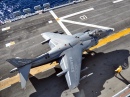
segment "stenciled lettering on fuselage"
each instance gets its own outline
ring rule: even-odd
[[[70,61],[71,72],[74,72],[74,65],[73,58],[71,57],[69,57]]]
[[[74,64],[73,58],[71,57],[69,57],[70,61],[70,64],[71,72],[73,72],[74,76],[73,74],[75,82],[76,82],[78,78],[77,74],[78,76],[77,72],[78,74],[77,70],[77,66],[78,65]]]

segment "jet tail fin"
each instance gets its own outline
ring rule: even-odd
[[[28,78],[31,66],[30,62],[34,60],[32,59],[21,59],[13,58],[11,59],[7,59],[7,61],[16,67],[17,67],[17,69],[19,72],[20,80],[22,89],[23,88],[25,88],[27,80],[28,80]]]
[[[18,69],[21,83],[21,87],[24,88],[25,88],[27,80],[28,80],[29,72],[30,72],[31,64],[27,64],[29,65],[26,65]]]

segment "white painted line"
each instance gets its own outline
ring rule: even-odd
[[[11,42],[10,42],[4,45],[7,47],[9,47],[15,44],[15,42],[13,41]]]
[[[5,43],[6,47],[8,47],[10,46],[10,43],[7,43],[6,45]]]
[[[53,21],[51,20],[49,21],[47,22],[49,23],[53,23]]]
[[[62,22],[65,22],[75,24],[86,26],[98,28],[108,30],[106,29],[110,29],[114,30],[114,28],[106,27],[97,25],[85,23],[79,22],[68,20],[62,20]]]
[[[1,31],[5,31],[10,29],[10,27],[6,27],[1,29],[3,30]]]
[[[74,13],[61,17],[59,18],[63,19],[77,15],[83,13],[94,10],[94,8],[91,8],[84,10]]]
[[[91,8],[84,10],[74,13],[72,13],[72,14],[61,17],[61,19],[63,19],[77,15],[83,13],[94,10],[94,8]]]
[[[52,11],[49,11],[52,15],[62,28],[65,32],[67,35],[72,35],[69,31],[61,21],[60,18],[58,18],[56,14],[51,10]]]
[[[116,97],[120,96],[121,97],[120,94],[124,92],[126,92],[124,91],[130,88],[130,84],[128,85],[123,89],[113,96],[111,97]]]
[[[113,1],[113,3],[117,3],[122,1],[124,0],[117,0]]]

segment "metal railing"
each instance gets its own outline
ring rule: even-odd
[[[74,0],[74,1],[66,3],[67,4],[58,5],[60,6],[55,6],[52,8],[48,7],[49,6],[51,5],[48,3],[46,3],[47,5],[47,8],[45,8],[45,4],[43,4],[43,10],[42,7],[40,5],[34,6],[34,8],[35,12],[31,13],[32,12],[27,13],[27,9],[29,9],[31,8],[23,9],[23,12],[25,13],[26,10],[26,14],[21,14],[19,13],[23,13],[19,11],[12,12],[16,14],[16,17],[15,15],[13,19],[9,19],[2,22],[1,20],[0,24],[1,22],[1,25],[5,24],[9,22],[13,22],[23,19],[36,15],[47,12],[48,11],[60,8],[74,4],[76,4],[87,0]],[[39,11],[37,7],[39,6]],[[18,12],[18,15],[17,13]]]

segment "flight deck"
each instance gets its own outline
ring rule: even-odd
[[[130,71],[129,64],[130,58],[129,60],[130,42],[130,0],[115,0],[117,1],[112,0],[86,0],[86,1],[69,6],[63,7],[52,11],[60,18],[57,20],[55,20],[50,11],[34,16],[0,26],[0,70],[0,97],[111,97],[126,87],[130,82]],[[82,68],[86,66],[90,68],[82,73],[81,72],[81,76],[91,73],[94,73],[91,76],[81,81],[79,85],[76,89],[72,91],[68,90],[68,87],[64,76],[58,77],[55,75],[60,71],[58,63],[56,62],[34,68],[30,72],[30,79],[28,80],[26,89],[21,89],[17,73],[9,73],[10,70],[14,68],[13,66],[6,61],[6,59],[17,57],[24,58],[34,58],[50,50],[48,43],[43,45],[40,43],[44,40],[40,33],[48,32],[52,32],[61,31],[66,34],[58,23],[59,19],[61,19],[60,22],[62,22],[70,34],[74,34],[88,30],[93,30],[99,28],[114,28],[113,34],[104,39],[101,40],[98,45],[90,49],[96,52],[96,56],[84,55],[82,62]],[[115,72],[114,71],[119,65],[123,65],[123,70],[120,75],[115,76]]]

